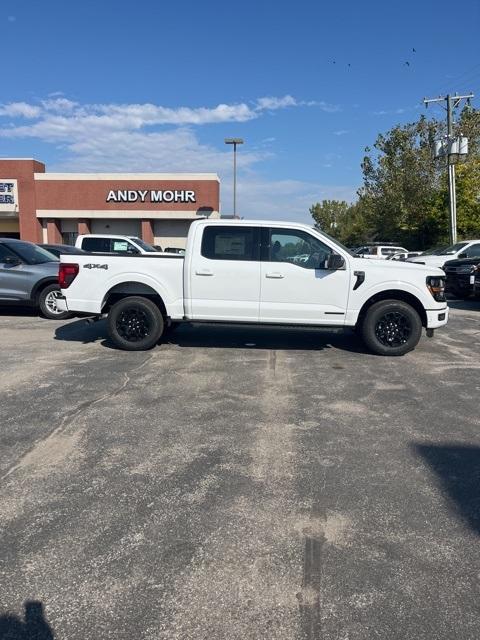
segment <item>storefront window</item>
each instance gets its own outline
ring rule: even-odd
[[[63,232],[62,235],[62,240],[63,244],[74,246],[78,233],[76,232]]]

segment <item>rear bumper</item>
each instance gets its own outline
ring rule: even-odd
[[[447,305],[443,308],[432,310],[426,310],[427,320],[427,329],[433,329],[441,327],[447,324],[449,316],[449,309]]]
[[[65,312],[69,311],[66,298],[65,297],[61,292],[55,292],[55,296],[57,301],[57,307],[60,311]]]

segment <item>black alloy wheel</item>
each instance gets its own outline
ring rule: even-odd
[[[157,304],[150,299],[140,296],[129,296],[119,301],[113,305],[108,314],[108,330],[110,338],[119,348],[130,351],[137,351],[149,349],[156,345],[164,332],[164,318]]]
[[[408,315],[398,311],[393,311],[385,314],[378,319],[375,328],[375,334],[379,342],[386,347],[394,348],[406,344],[412,333],[412,327]]]
[[[152,327],[151,319],[140,306],[131,306],[122,312],[121,313],[116,322],[117,331],[121,337],[130,342],[138,342],[145,339],[150,334]]]
[[[373,304],[367,311],[360,323],[361,334],[365,343],[370,350],[379,355],[394,356],[401,356],[414,349],[420,340],[422,329],[422,322],[419,314],[413,306],[401,300],[389,299],[391,300],[383,300]]]

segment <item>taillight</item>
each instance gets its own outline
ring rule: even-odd
[[[59,273],[58,277],[60,288],[64,289],[68,288],[73,281],[77,275],[79,271],[79,265],[74,263],[60,263],[59,268]]]

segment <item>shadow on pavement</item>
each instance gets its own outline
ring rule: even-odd
[[[39,315],[38,309],[32,306],[28,305],[22,305],[2,304],[0,307],[0,316],[8,316],[17,317],[19,316],[34,317]]]
[[[418,444],[412,444],[415,453],[423,458],[437,475],[443,492],[449,499],[455,511],[461,518],[476,534],[480,535],[480,447],[452,444],[444,445]]]
[[[185,323],[173,331],[167,331],[161,343],[190,348],[198,347],[205,348],[235,348],[297,350],[322,350],[332,348],[355,353],[368,353],[361,340],[351,331],[333,330],[313,328],[302,328],[249,325],[232,325],[196,324]],[[116,349],[107,336],[106,320],[101,320],[90,324],[82,319],[57,327],[55,331],[55,340],[61,340],[79,342],[86,344],[99,341],[103,347]]]
[[[54,640],[55,636],[51,627],[44,617],[43,604],[39,601],[25,601],[25,613],[24,620],[13,614],[8,614],[0,615],[0,640]]]

